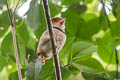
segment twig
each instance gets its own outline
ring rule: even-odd
[[[118,53],[117,49],[115,49],[115,53],[116,61],[116,80],[118,80],[118,72],[119,74],[118,69],[119,65],[118,67],[119,63],[118,57]]]
[[[6,1],[7,9],[8,13],[9,21],[10,19],[11,28],[13,37],[14,49],[16,61],[17,68],[18,72],[19,80],[22,80],[22,76],[20,68],[20,64],[19,60],[18,51],[16,39],[16,33],[14,24],[12,16],[10,16],[10,10],[9,9],[7,0]]]
[[[51,45],[54,59],[55,71],[56,75],[56,79],[58,80],[62,80],[60,67],[58,55],[57,56],[58,52],[57,54],[56,49],[55,42],[53,36],[53,32],[51,20],[49,7],[48,6],[48,0],[43,0],[43,5],[46,18],[47,25],[48,27],[49,35],[51,39]]]
[[[107,22],[108,24],[108,26],[111,30],[110,25],[110,21],[108,17],[105,9],[105,5],[103,0],[101,2],[103,6],[104,14]]]
[[[20,1],[21,0],[18,0],[17,4],[16,5],[14,10],[13,11],[12,17],[13,19],[13,23],[14,21],[15,12],[17,8]]]
[[[108,24],[109,30],[110,28],[110,33],[113,40],[113,42],[114,44],[115,45],[115,39],[113,37],[111,29],[110,21],[106,12],[105,7],[105,2],[102,0],[101,1],[101,2],[103,6],[104,13],[106,20]],[[116,62],[116,80],[118,80],[118,69],[119,63],[118,54],[116,48],[117,47],[113,46],[113,49],[112,54],[110,59],[112,59],[113,53],[113,51],[115,51],[115,55],[116,59],[115,58]],[[109,65],[109,64],[108,63],[108,65]]]

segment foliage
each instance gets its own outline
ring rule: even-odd
[[[87,80],[114,80],[115,78],[115,59],[116,59],[115,55],[114,48],[120,45],[120,33],[119,35],[120,29],[120,5],[120,1],[119,0],[113,1],[115,0],[106,0],[106,4],[109,3],[112,8],[112,10],[108,9],[108,5],[106,5],[108,10],[110,10],[110,13],[108,15],[111,24],[110,28],[108,27],[105,15],[104,14],[103,7],[101,7],[101,11],[97,9],[100,4],[101,4],[100,0],[49,0],[49,5],[50,9],[51,17],[55,17],[61,15],[61,17],[67,18],[66,19],[66,33],[67,39],[65,44],[63,48],[60,52],[59,54],[60,62],[62,73],[63,80],[81,80],[81,79],[77,78],[77,75],[82,74],[78,77],[82,77],[82,79]],[[39,59],[36,55],[36,48],[37,42],[39,39],[41,35],[46,28],[46,24],[45,19],[43,8],[40,0],[32,0],[29,5],[29,10],[21,17],[17,11],[15,14],[15,24],[18,48],[21,67],[24,80],[55,80],[54,68],[53,61],[52,59],[48,60],[47,60],[45,65],[42,65]],[[6,72],[7,71],[8,78],[11,80],[18,80],[17,70],[14,52],[13,47],[13,43],[11,31],[10,24],[7,11],[5,8],[5,0],[0,0],[0,73],[1,71],[0,76],[5,68]],[[12,10],[17,3],[17,1],[15,0],[9,0],[9,6],[11,10]],[[27,0],[20,0],[20,2],[18,6],[19,7],[17,10],[22,7],[25,3],[26,5]],[[118,54],[119,56],[120,52],[118,49]]]

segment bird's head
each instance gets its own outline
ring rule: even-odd
[[[55,17],[57,18],[53,18],[52,20],[52,24],[54,27],[58,27],[64,29],[65,29],[65,18]]]

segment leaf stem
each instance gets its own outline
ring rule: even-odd
[[[10,11],[8,5],[8,1],[6,0],[6,4],[8,13],[8,16],[10,21],[12,34],[13,36],[14,50],[15,54],[16,62],[18,72],[19,80],[22,80],[22,76],[20,66],[19,58],[18,53],[18,49],[17,45],[16,36],[15,26],[13,21],[13,17],[11,16],[10,15]]]
[[[110,63],[111,60],[114,52],[115,50],[115,55],[116,59],[115,57],[116,65],[116,80],[118,80],[118,72],[119,62],[117,50],[115,44],[116,41],[115,40],[112,34],[110,21],[106,12],[105,8],[105,4],[104,0],[101,0],[102,6],[103,4],[104,15],[108,24],[108,27],[110,31],[111,36],[113,40],[114,45],[112,51],[113,49],[112,54],[110,58],[109,63]],[[108,64],[108,65],[109,65],[110,64]],[[107,67],[108,67],[108,66],[107,65]]]
[[[119,64],[118,53],[117,49],[115,49],[115,53],[116,61],[116,80],[118,80],[118,72],[119,74],[118,70]]]

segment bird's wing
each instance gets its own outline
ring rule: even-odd
[[[40,53],[41,52],[41,48],[47,43],[49,42],[49,35],[47,30],[41,35],[40,39],[37,49],[37,53]]]
[[[49,34],[48,31],[45,31],[42,35],[40,39],[40,43],[42,47],[43,46],[46,45],[50,40]]]

